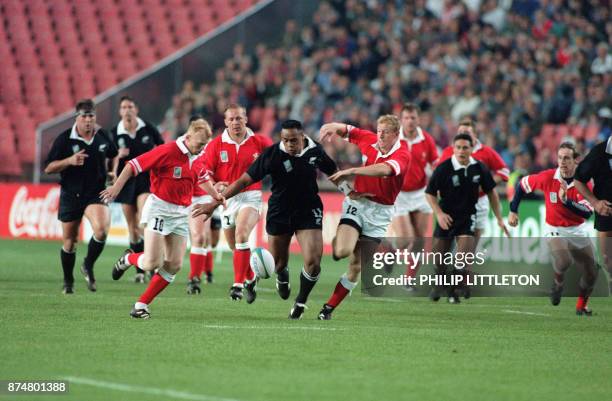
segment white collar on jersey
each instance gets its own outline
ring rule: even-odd
[[[126,129],[124,125],[123,120],[120,121],[117,126],[117,135],[127,135],[131,137],[133,140],[136,136],[136,132],[142,128],[146,125],[143,120],[138,117],[137,118],[137,126],[134,134],[133,135],[129,132]]]
[[[227,129],[224,130],[221,137],[222,142],[228,143],[236,145],[241,145],[249,139],[250,137],[255,135],[251,129],[247,127],[247,132],[243,141],[240,143],[235,142],[230,136],[230,135]]]
[[[567,183],[561,175],[560,170],[560,168],[557,168],[556,170],[553,178],[559,181],[560,182],[564,182],[567,184]],[[568,185],[567,186],[567,188],[570,188],[574,186],[574,181],[573,181]]]
[[[198,158],[202,153],[201,152],[195,155],[192,154],[187,147],[184,142],[185,142],[185,135],[182,135],[176,139],[176,143],[178,147],[181,151],[182,153],[187,155],[189,160],[190,166],[190,168],[194,160]]]
[[[474,158],[470,156],[468,165],[461,165],[454,154],[451,158],[451,160],[452,164],[455,171],[462,169],[467,169],[471,165],[476,164],[477,162]]]
[[[376,159],[381,158],[386,158],[392,155],[395,151],[399,149],[401,145],[401,141],[398,136],[398,138],[388,153],[384,154],[382,154],[377,145],[377,142],[371,145],[378,151],[376,158]]]
[[[316,147],[316,143],[306,135],[303,136],[305,137],[307,144],[308,145],[303,148],[302,152],[294,156],[295,157],[300,157],[302,156],[309,150]],[[288,153],[286,150],[284,145],[282,141],[279,144],[279,149],[283,152]]]
[[[76,122],[72,127],[70,138],[71,139],[79,140],[87,144],[88,146],[92,144],[95,138],[95,136],[100,127],[96,125],[94,129],[94,133],[89,141],[88,141],[79,135],[77,131],[76,124]]]
[[[607,154],[612,154],[612,135],[608,138],[607,143],[607,145],[605,150]]]
[[[404,140],[411,146],[419,143],[425,140],[425,137],[423,133],[421,128],[419,127],[416,128],[416,135],[414,139],[410,139],[405,136],[403,131],[403,127],[400,127],[400,139]]]

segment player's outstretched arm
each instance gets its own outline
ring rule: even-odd
[[[331,141],[334,134],[339,136],[343,138],[346,138],[348,134],[348,128],[347,124],[335,122],[329,123],[323,125],[320,130],[319,137],[319,141],[323,142],[324,140]]]
[[[238,179],[231,184],[223,191],[222,195],[227,199],[231,198],[239,193],[245,188],[252,184],[253,180],[248,173],[243,173]]]
[[[606,216],[612,216],[612,203],[608,201],[598,199],[593,193],[589,187],[584,182],[574,179],[574,184],[579,193],[592,205],[594,209],[599,215]]]
[[[501,207],[499,197],[497,193],[494,189],[492,189],[486,193],[488,197],[489,201],[491,205],[491,208],[497,220],[498,225],[503,231],[508,238],[511,236],[509,231],[504,222],[501,211]]]
[[[389,164],[385,163],[378,163],[368,166],[360,167],[356,167],[338,171],[329,177],[332,182],[337,183],[342,179],[346,179],[352,176],[357,175],[376,177],[380,177],[393,175],[393,168]]]
[[[127,181],[134,176],[134,172],[130,164],[126,164],[121,173],[113,185],[100,192],[100,197],[105,203],[109,203],[113,201],[117,196],[123,188]]]

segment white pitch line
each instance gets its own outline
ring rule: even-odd
[[[283,329],[292,330],[305,330],[326,331],[330,331],[345,330],[341,328],[318,327],[298,326],[242,326],[220,325],[204,325],[199,327],[215,329],[252,329],[275,330]]]
[[[504,309],[503,312],[516,314],[520,314],[538,316],[542,316],[549,317],[550,315],[548,314],[532,312],[528,312],[522,311],[512,310]]]
[[[168,397],[172,399],[180,399],[198,401],[240,401],[235,399],[210,396],[185,392],[169,389],[162,389],[151,387],[144,387],[112,382],[102,381],[81,377],[68,376],[61,379],[63,380],[67,380],[70,386],[72,383],[86,385],[112,390],[125,392],[140,393],[159,396]]]

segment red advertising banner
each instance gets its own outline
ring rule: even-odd
[[[62,239],[61,223],[57,218],[60,190],[59,186],[55,185],[9,184],[0,184],[0,238],[46,239]]]
[[[59,240],[62,238],[61,223],[57,218],[60,189],[58,185],[10,184],[0,184],[0,238],[45,239]],[[322,193],[321,197],[324,205],[323,228],[324,253],[331,254],[331,243],[341,216],[343,195],[339,193]],[[262,217],[256,227],[256,242],[258,246],[268,247],[267,236],[265,230],[265,215],[267,211],[267,203],[271,193],[265,191]],[[294,237],[291,244],[291,252],[300,252],[299,245]],[[126,234],[121,236],[127,238]]]
[[[324,254],[331,254],[331,242],[335,235],[336,229],[342,213],[342,203],[345,195],[338,193],[321,193],[320,195],[324,206],[323,217],[323,230]],[[267,205],[270,193],[264,192],[264,201],[262,217],[256,227],[256,241],[257,245],[266,248],[268,247],[267,236],[265,229],[265,217],[267,210]],[[300,248],[295,236],[292,239],[290,251],[293,253],[300,253]]]

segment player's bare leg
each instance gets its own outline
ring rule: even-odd
[[[565,274],[573,262],[573,259],[569,249],[567,240],[562,238],[550,238],[547,239],[552,258],[552,264],[554,276],[553,283],[551,290],[550,297],[551,303],[555,306],[560,304],[564,285],[564,280]]]
[[[286,234],[282,235],[269,235],[268,238],[269,249],[275,260],[275,271],[277,275],[276,284],[277,291],[280,297],[284,300],[288,299],[290,295],[289,270],[288,268],[289,254],[289,250],[292,234]]]
[[[323,247],[322,230],[316,229],[311,229],[307,230],[300,230],[296,232],[296,237],[301,247],[304,265],[300,275],[300,289],[289,315],[290,319],[299,319],[302,315],[304,311],[308,297],[319,278],[321,270],[321,260]]]
[[[443,254],[450,251],[452,244],[453,238],[434,238],[432,245],[432,252],[439,254]],[[440,285],[433,285],[429,295],[430,299],[435,302],[439,301],[444,286]],[[443,264],[436,264],[435,271],[436,277],[441,281],[446,274],[446,266]]]
[[[235,280],[234,285],[230,291],[230,297],[234,300],[238,300],[231,293],[236,293],[235,288],[239,289],[244,285],[246,292],[246,300],[249,304],[254,302],[256,298],[256,283],[255,276],[250,267],[250,254],[249,237],[252,231],[259,219],[259,211],[252,207],[243,207],[238,212],[236,218],[236,225],[234,241],[235,241],[235,248],[233,254]],[[240,292],[240,299],[242,295]]]
[[[200,217],[195,218],[189,217],[189,226],[191,243],[190,254],[190,270],[188,278],[187,291],[188,294],[199,294],[201,291],[200,282],[201,284],[201,276],[205,268],[207,253],[206,243],[205,224],[204,218]]]
[[[457,293],[457,289],[461,289],[465,298],[468,299],[471,297],[471,292],[469,287],[466,282],[471,270],[471,266],[467,265],[461,269],[455,269],[454,274],[462,276],[463,280],[459,286],[452,287],[448,289],[448,299],[449,303],[460,303]],[[475,236],[467,235],[456,236],[456,252],[458,253],[465,254],[469,252],[473,252],[476,246],[476,241]]]
[[[411,213],[407,216],[401,216],[406,218],[407,221],[405,226],[406,230],[405,234],[409,241],[407,247],[409,251],[419,252],[425,247],[425,239],[430,222],[432,217],[432,213],[427,213],[416,211]],[[406,267],[406,275],[409,277],[416,277],[419,266],[414,262]]]
[[[110,226],[110,212],[108,206],[100,204],[90,204],[85,210],[84,215],[89,221],[93,231],[93,234],[89,241],[87,254],[81,267],[81,271],[85,277],[89,291],[97,291],[94,273],[94,265],[104,248],[106,239]]]
[[[68,222],[62,222],[62,233],[63,239],[62,248],[60,252],[60,257],[64,277],[63,294],[74,294],[74,277],[73,273],[76,256],[76,245],[78,241],[78,234],[81,221],[79,220]]]
[[[144,243],[139,223],[139,214],[137,205],[126,204],[122,204],[122,209],[128,228],[130,248],[136,253],[144,251]],[[136,268],[135,282],[140,283],[144,283],[145,279],[144,273],[140,268]]]
[[[345,224],[340,224],[337,229],[336,236],[332,242],[334,259],[339,260],[350,256],[348,272],[342,276],[338,282],[331,296],[324,305],[318,316],[318,320],[329,320],[333,311],[342,301],[357,285],[361,268],[359,238],[360,234],[355,227]]]
[[[612,293],[612,231],[599,231],[598,234],[599,247],[601,255],[601,261],[608,274],[609,293]]]
[[[173,282],[181,267],[186,247],[187,242],[185,237],[175,234],[171,234],[164,236],[153,233],[161,238],[161,266],[158,258],[156,262],[158,267],[157,273],[152,278],[146,289],[135,304],[130,314],[134,318],[141,318],[146,319],[150,317],[150,313],[148,307],[158,294],[162,292],[169,284]],[[147,230],[145,233],[145,255],[147,250]],[[151,270],[151,265],[143,266],[143,270]],[[156,249],[156,257],[160,255]]]
[[[208,219],[206,223],[207,227],[206,232],[209,239],[207,247],[207,256],[205,265],[206,281],[208,283],[213,283],[214,255],[213,250],[215,250],[219,242],[220,236],[220,228],[212,228],[212,219]]]
[[[570,250],[577,267],[582,273],[580,280],[578,284],[579,288],[579,295],[576,304],[576,313],[579,315],[591,315],[592,312],[588,306],[588,301],[596,282],[598,274],[598,270],[595,258],[594,248],[590,245],[582,248],[574,248]]]

